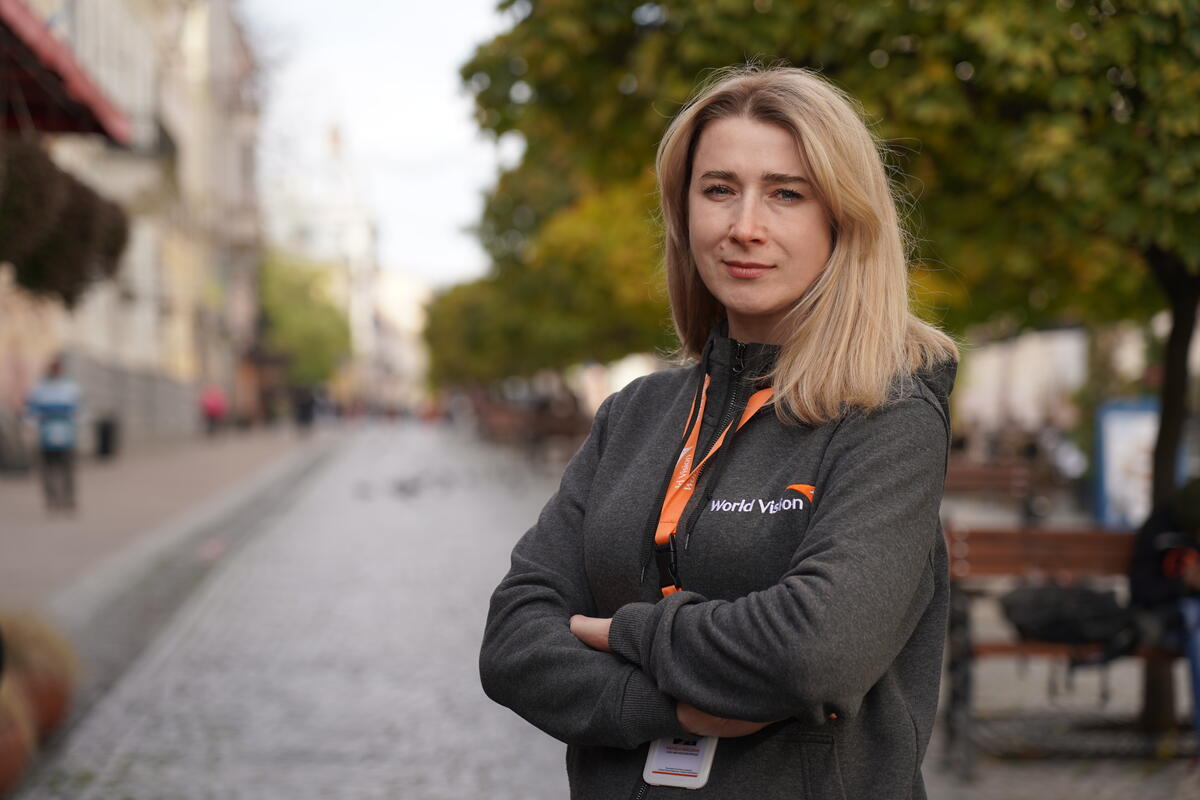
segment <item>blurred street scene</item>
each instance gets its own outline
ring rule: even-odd
[[[190,535],[167,526],[58,600],[91,612],[74,637],[94,660],[120,640],[130,641],[125,619],[154,620],[157,632],[90,703],[19,796],[22,800],[125,797],[318,797],[558,798],[566,795],[563,746],[484,697],[476,676],[477,650],[490,589],[507,568],[508,551],[555,487],[555,479],[513,448],[481,444],[471,431],[413,423],[397,426],[368,425],[289,456],[256,483],[274,499],[239,508],[219,492],[194,511]],[[994,761],[982,764],[978,781],[966,785],[940,767],[940,733],[925,764],[931,798],[1186,798],[1198,785],[1185,760]],[[997,661],[980,674],[979,708],[985,712],[1046,710],[1046,672]],[[1097,677],[1086,675],[1051,707],[1064,713],[1099,711]],[[1107,714],[1137,710],[1137,668],[1115,672]],[[161,609],[166,593],[152,586],[156,573],[183,580],[197,562],[211,567],[208,577]]]
[[[0,0],[0,629],[7,656],[0,688],[0,792],[24,799],[130,797],[564,797],[563,747],[481,694],[475,663],[489,594],[607,394],[676,361],[663,277],[652,158],[665,124],[712,68],[756,58],[816,68],[856,97],[885,144],[910,242],[915,307],[962,342],[944,516],[956,596],[939,724],[924,767],[930,798],[1200,798],[1188,665],[1180,645],[1129,612],[1133,533],[1200,469],[1193,330],[1200,301],[1200,6],[1194,0],[1012,3],[604,0],[381,4],[275,0]],[[1007,597],[1042,588],[1089,591],[1122,625],[1088,638],[1019,633]]]

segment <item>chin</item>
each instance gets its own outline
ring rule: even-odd
[[[775,305],[749,302],[730,302],[722,304],[727,312],[747,319],[762,318],[775,318],[786,309]]]

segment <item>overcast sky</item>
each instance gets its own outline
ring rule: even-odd
[[[507,27],[507,20],[494,12],[495,0],[456,0],[446,3],[411,0],[241,0],[240,8],[260,60],[267,67],[266,98],[261,133],[261,155],[266,191],[279,169],[302,170],[328,152],[329,130],[336,124],[379,224],[381,260],[385,268],[401,270],[436,287],[479,276],[486,267],[486,256],[464,228],[478,221],[482,191],[494,182],[498,159],[513,159],[512,151],[501,154],[471,121],[471,101],[461,90],[457,71],[479,44]]]

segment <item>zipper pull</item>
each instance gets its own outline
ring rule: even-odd
[[[744,370],[745,364],[745,358],[746,344],[739,342],[735,342],[735,347],[733,363],[733,370],[734,374],[739,374]]]

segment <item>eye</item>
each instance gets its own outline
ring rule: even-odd
[[[787,201],[792,201],[804,199],[804,195],[799,192],[794,190],[781,188],[774,193],[779,199]]]
[[[707,196],[714,197],[733,195],[732,189],[725,185],[716,184],[702,188],[702,193]]]

